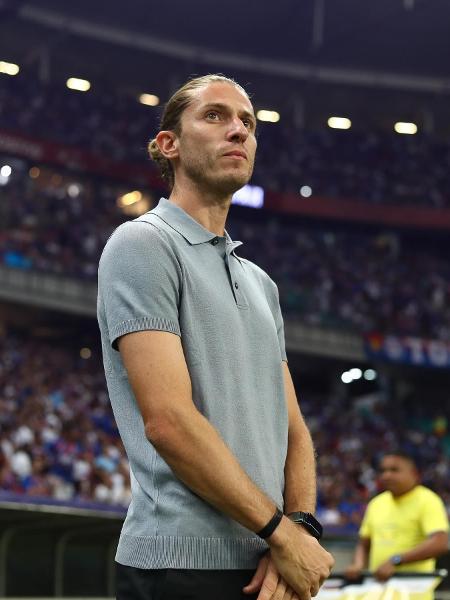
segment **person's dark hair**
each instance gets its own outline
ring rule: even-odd
[[[223,82],[231,84],[235,86],[246,95],[249,96],[244,89],[234,80],[221,74],[209,74],[204,76],[193,78],[189,80],[173,94],[166,104],[160,122],[160,131],[167,130],[174,131],[178,136],[181,132],[181,118],[184,111],[190,104],[192,100],[193,92],[212,83],[219,82]],[[150,156],[157,164],[160,170],[162,178],[166,181],[171,189],[174,184],[174,174],[172,166],[169,160],[164,157],[160,151],[155,138],[148,143],[148,151]]]
[[[411,463],[415,467],[417,471],[420,471],[420,466],[418,458],[415,454],[406,450],[397,448],[389,451],[385,451],[381,457],[380,462],[387,456],[394,456],[399,457]]]

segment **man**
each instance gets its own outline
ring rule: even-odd
[[[172,190],[168,200],[162,199],[155,209],[114,231],[100,260],[98,310],[108,388],[117,423],[130,460],[132,499],[117,550],[117,600],[202,598],[212,600],[257,597],[261,600],[306,600],[316,594],[334,561],[318,542],[320,526],[311,515],[315,507],[315,466],[311,439],[300,412],[285,355],[283,325],[276,286],[260,268],[234,254],[237,246],[224,229],[233,193],[247,183],[252,173],[256,147],[254,110],[246,92],[233,81],[222,76],[204,76],[190,81],[170,98],[162,118],[161,130],[148,147]],[[293,523],[285,514],[302,511]]]
[[[401,452],[394,452],[384,456],[380,464],[381,478],[385,491],[377,496],[368,504],[360,530],[360,537],[355,552],[352,564],[346,569],[346,575],[351,579],[358,578],[362,570],[368,566],[378,580],[385,581],[398,571],[431,572],[435,569],[435,558],[448,550],[448,521],[445,508],[440,498],[433,491],[419,484],[419,474],[413,458]]]

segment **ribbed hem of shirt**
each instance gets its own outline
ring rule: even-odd
[[[113,327],[110,334],[111,345],[116,348],[115,342],[120,337],[128,333],[139,331],[150,330],[167,331],[181,336],[179,324],[173,321],[164,318],[156,317],[143,317],[139,318],[133,319],[123,321]]]
[[[222,569],[255,569],[261,556],[269,546],[260,538],[212,538],[190,537],[161,536],[153,537],[138,537],[122,534],[120,538],[116,558],[117,563],[142,569],[163,569],[167,568],[211,570]]]

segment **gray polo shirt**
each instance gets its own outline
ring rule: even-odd
[[[266,546],[263,540],[204,501],[178,479],[145,436],[144,425],[116,343],[120,336],[134,331],[161,330],[180,336],[191,379],[193,401],[196,407],[214,426],[248,475],[279,507],[283,506],[284,474],[288,436],[288,420],[281,361],[286,360],[283,325],[276,285],[262,269],[235,254],[235,249],[242,243],[232,241],[229,236],[219,237],[207,230],[172,202],[162,199],[156,208],[140,217],[117,228],[106,244],[99,266],[98,318],[101,334],[104,364],[109,394],[117,424],[130,462],[132,499],[120,538],[116,559],[121,564],[142,568],[236,569],[254,568]]]

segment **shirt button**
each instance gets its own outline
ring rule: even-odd
[[[217,245],[219,242],[218,238],[216,238],[218,237],[214,238],[211,242],[213,245]]]
[[[235,281],[234,285],[237,290],[239,287],[238,283],[236,282]]]

